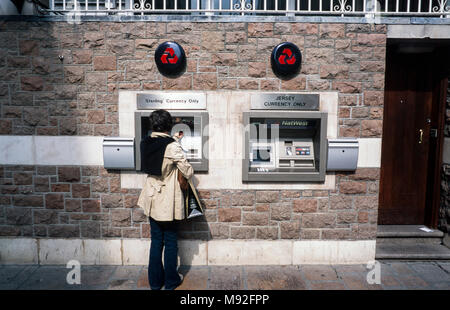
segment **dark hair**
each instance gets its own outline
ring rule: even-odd
[[[150,122],[152,129],[152,131],[161,132],[170,132],[172,128],[173,124],[172,117],[168,111],[161,109],[160,110],[156,110],[151,113],[149,117]]]

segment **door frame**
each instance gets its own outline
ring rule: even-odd
[[[444,138],[445,119],[446,109],[446,103],[448,83],[448,72],[443,71],[439,73],[441,76],[439,84],[440,89],[439,94],[439,98],[436,98],[437,114],[437,124],[438,136],[436,139],[436,146],[433,158],[430,155],[429,161],[426,198],[425,217],[425,225],[429,226],[430,228],[437,229],[438,225],[440,204],[441,186],[440,184],[441,180],[441,173],[443,156]]]

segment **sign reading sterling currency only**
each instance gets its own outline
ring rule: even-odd
[[[137,109],[142,109],[206,109],[206,97],[205,93],[185,92],[181,93],[176,92],[172,93],[151,93],[147,94],[145,93],[137,94]]]
[[[262,93],[258,94],[251,94],[251,109],[258,110],[314,110],[319,110],[319,94],[303,94],[275,93],[267,94]]]

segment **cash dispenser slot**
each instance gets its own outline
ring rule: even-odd
[[[279,167],[289,167],[293,166],[291,164],[291,160],[284,160],[280,159],[279,162]]]
[[[296,167],[314,168],[314,160],[294,160],[293,162],[293,166]]]

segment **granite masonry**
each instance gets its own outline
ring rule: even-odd
[[[439,227],[442,231],[446,232],[447,237],[444,239],[446,244],[450,246],[450,240],[449,236],[450,232],[450,164],[443,163],[441,173],[441,193],[439,221]],[[446,112],[446,116],[444,134],[445,138],[450,138],[450,83],[449,81],[447,93]]]
[[[355,174],[338,174],[337,191],[306,190],[302,191],[266,191],[252,190],[242,191],[220,190],[201,190],[200,195],[206,210],[205,216],[195,220],[184,221],[181,225],[182,238],[193,239],[330,239],[351,240],[374,239],[376,234],[379,169],[357,169]],[[65,238],[149,238],[150,234],[148,221],[142,210],[136,204],[140,189],[121,189],[118,174],[99,167],[4,166],[1,170],[1,209],[0,235],[7,236]]]

